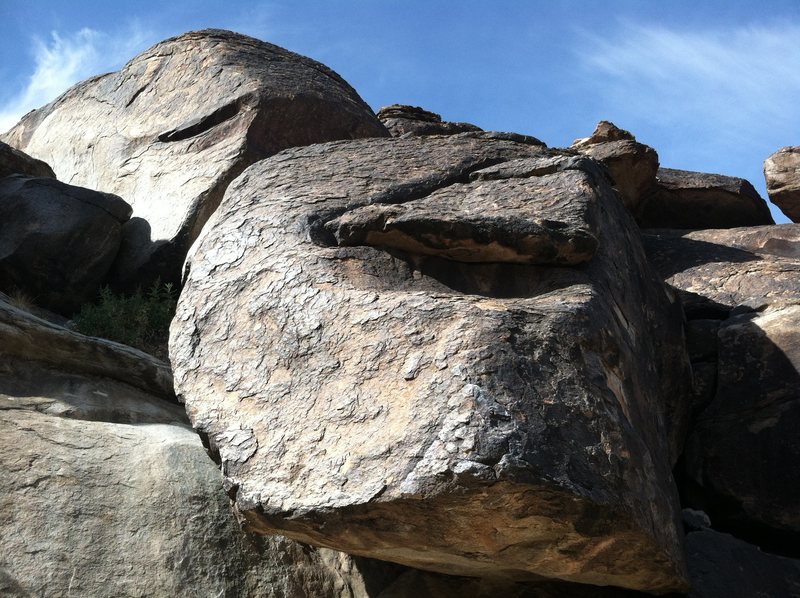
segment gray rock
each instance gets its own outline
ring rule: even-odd
[[[559,153],[481,133],[459,135],[341,142],[288,150],[249,169],[235,181],[187,260],[189,274],[171,330],[170,351],[178,391],[194,424],[219,453],[226,484],[252,529],[433,571],[519,580],[544,577],[665,592],[684,588],[679,511],[670,472],[685,433],[690,376],[680,328],[681,315],[647,265],[633,221],[594,162],[517,179],[509,171],[540,172],[539,167],[511,160],[558,158]],[[564,229],[567,242],[580,230],[600,241],[570,267],[458,261],[458,254],[413,254],[396,245],[340,247],[327,226],[375,206],[412,204],[424,213],[456,190],[464,197],[485,197],[489,217],[505,205],[513,207],[501,230]],[[469,200],[452,207],[448,222],[469,224]],[[425,241],[424,232],[411,228],[409,237]],[[525,255],[550,255],[551,245]],[[358,230],[378,230],[370,218]],[[446,241],[459,238],[448,223]],[[547,203],[558,196],[562,213]],[[501,176],[502,162],[514,166]]]
[[[576,140],[570,148],[598,160],[607,166],[622,200],[626,207],[637,216],[643,197],[655,187],[659,161],[657,153],[650,147],[638,142],[630,132],[619,128],[609,121],[600,121],[591,137]]]
[[[774,224],[767,204],[748,181],[735,177],[663,168],[659,168],[657,175],[657,188],[643,199],[637,211],[637,221],[642,228],[704,229],[728,228]]]
[[[217,29],[189,33],[163,41],[130,61],[122,70],[82,82],[48,105],[25,116],[3,139],[52,165],[61,180],[120,195],[133,206],[134,218],[125,226],[125,240],[113,273],[113,282],[119,287],[148,286],[158,276],[164,281],[179,282],[181,264],[190,245],[220,201],[228,183],[252,163],[285,148],[330,140],[389,135],[370,109],[344,80],[320,63],[249,37]]]
[[[688,534],[686,544],[692,588],[688,598],[797,598],[800,594],[800,561],[781,557],[762,552],[755,546],[748,544],[729,535],[707,530]]]
[[[776,205],[794,222],[800,222],[800,146],[785,147],[768,157],[764,164],[764,171],[767,187],[767,191],[772,202]]]
[[[444,122],[439,114],[427,111],[419,107],[395,104],[383,107],[377,113],[378,118],[394,137],[407,137],[425,135],[450,135],[464,132],[481,131],[476,125],[460,122]]]
[[[369,586],[385,587],[400,573],[391,565],[355,559],[334,551],[313,548],[279,537],[249,539],[237,524],[222,488],[222,478],[172,395],[170,368],[151,357],[115,343],[84,337],[39,319],[0,300],[0,472],[0,523],[0,595],[17,597],[106,596],[215,596],[238,597],[334,596],[350,598],[369,595]]]
[[[52,170],[45,162],[35,159],[3,142],[0,142],[0,178],[15,174],[21,174],[33,177],[39,177],[56,178]]]
[[[36,305],[64,314],[70,314],[84,303],[94,299],[112,264],[120,245],[122,224],[130,217],[131,207],[119,197],[65,184],[51,178],[32,178],[21,174],[0,178],[0,290],[27,295]]]

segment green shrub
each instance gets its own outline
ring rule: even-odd
[[[83,305],[80,311],[74,318],[75,329],[82,334],[104,338],[125,344],[139,349],[163,359],[167,359],[167,345],[170,322],[175,313],[177,294],[172,284],[162,284],[158,280],[146,294],[139,289],[133,295],[117,295],[107,287],[103,288],[96,303]]]

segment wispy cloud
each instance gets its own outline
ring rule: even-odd
[[[749,27],[687,31],[627,23],[620,26],[615,36],[602,38],[585,32],[582,45],[578,51],[587,79],[592,81],[598,95],[613,104],[624,105],[628,111],[659,121],[663,125],[693,122],[704,123],[706,129],[737,128],[744,136],[755,128],[796,126],[800,115],[800,46],[800,25],[788,24],[772,27]]]
[[[47,41],[37,37],[32,38],[32,51],[34,58],[34,68],[24,88],[19,90],[11,99],[0,106],[0,131],[5,131],[14,125],[22,115],[53,100],[72,85],[91,76],[115,69],[152,42],[153,36],[134,23],[118,34],[113,35],[86,28],[74,33],[64,35],[54,31]]]

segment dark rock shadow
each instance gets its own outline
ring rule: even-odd
[[[758,254],[749,251],[709,242],[690,239],[675,231],[658,231],[652,230],[642,234],[642,240],[649,261],[661,276],[665,279],[691,268],[710,263],[742,263],[761,260]]]

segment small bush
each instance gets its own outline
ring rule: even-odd
[[[177,294],[172,284],[161,284],[159,280],[146,294],[139,289],[133,295],[117,295],[107,287],[101,289],[97,303],[83,305],[80,311],[74,318],[75,329],[82,334],[104,338],[125,344],[139,349],[163,359],[167,359],[167,345],[170,321],[175,314]]]

